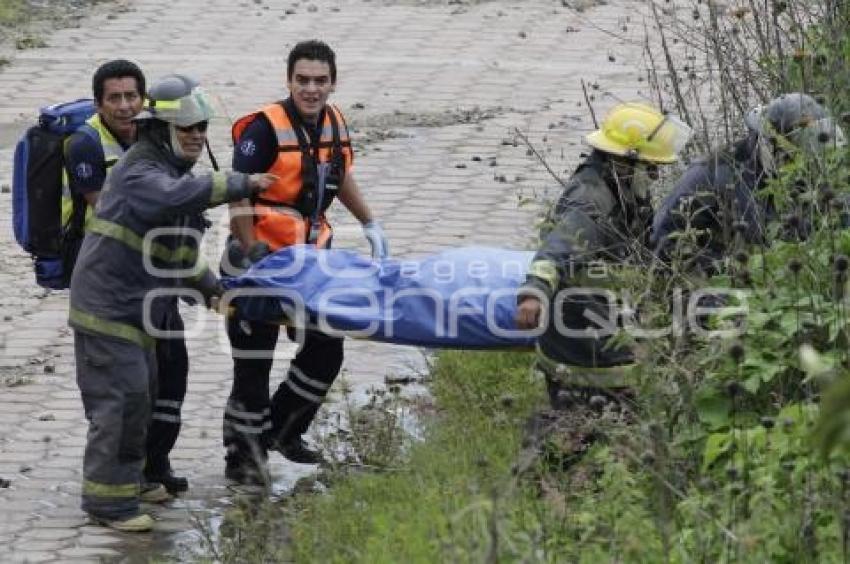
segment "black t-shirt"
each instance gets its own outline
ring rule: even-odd
[[[264,114],[259,114],[243,131],[234,148],[232,166],[235,171],[249,174],[267,172],[272,166],[277,158],[278,150],[277,136],[271,124]]]

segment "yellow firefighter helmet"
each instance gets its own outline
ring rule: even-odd
[[[663,114],[651,106],[641,103],[623,103],[613,108],[606,116],[600,128],[586,137],[587,144],[599,150],[611,154],[654,163],[672,163],[678,159],[678,154],[690,138],[692,132],[691,128],[673,116]]]

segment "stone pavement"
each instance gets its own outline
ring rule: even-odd
[[[327,41],[338,53],[339,82],[333,99],[346,114],[360,152],[355,164],[357,179],[388,233],[393,255],[406,256],[467,244],[524,247],[530,242],[540,198],[557,193],[552,178],[514,135],[514,127],[525,133],[560,174],[571,169],[579,156],[581,138],[592,126],[583,101],[579,79],[594,85],[598,113],[616,100],[637,98],[642,25],[635,25],[642,2],[618,0],[577,13],[554,0],[435,1],[317,0],[308,3],[270,0],[128,0],[104,5],[78,28],[57,31],[46,38],[48,47],[19,52],[0,77],[0,185],[11,184],[12,131],[20,132],[40,105],[89,95],[90,75],[100,62],[120,56],[138,61],[150,79],[174,70],[195,75],[218,100],[228,119],[284,96],[285,55],[296,40],[317,37]],[[0,476],[11,483],[0,489],[0,562],[135,560],[178,543],[197,544],[192,515],[204,521],[232,495],[222,476],[221,413],[230,385],[229,349],[219,321],[210,313],[187,309],[187,326],[197,322],[198,331],[189,339],[191,370],[182,432],[172,457],[175,468],[190,478],[191,491],[166,507],[156,507],[157,533],[129,537],[88,524],[78,505],[86,424],[75,381],[72,339],[66,324],[67,294],[40,290],[34,283],[29,260],[14,243],[11,231],[11,196],[5,188],[0,196]],[[383,385],[384,376],[422,369],[422,354],[413,348],[348,341],[344,377],[356,391]],[[348,214],[336,209],[336,245],[366,251],[368,247]],[[283,492],[310,470],[271,456],[276,492]],[[220,161],[229,162],[229,120],[224,118],[210,128]],[[220,210],[206,245],[210,260],[218,256],[225,233]],[[293,346],[282,342],[273,385],[279,382]]]

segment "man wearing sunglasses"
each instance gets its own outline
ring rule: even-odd
[[[97,69],[92,80],[96,112],[86,123],[85,128],[73,134],[68,140],[65,151],[66,186],[62,204],[63,224],[68,226],[75,208],[89,220],[112,168],[136,140],[137,124],[134,118],[141,112],[145,96],[145,78],[140,68],[130,61],[120,59],[107,62]],[[163,497],[154,486],[161,483],[170,495],[188,490],[188,479],[174,474],[169,457],[180,431],[182,403],[185,397],[188,373],[188,356],[185,340],[181,338],[156,340],[158,376],[157,397],[154,404],[147,442],[142,498],[147,501],[162,501]],[[184,329],[176,298],[163,321],[162,330],[180,332]]]
[[[615,106],[605,118],[600,129],[587,136],[586,141],[593,149],[567,182],[554,210],[553,224],[541,234],[542,243],[530,266],[525,284],[519,289],[516,322],[519,329],[539,329],[536,370],[546,381],[552,408],[561,409],[593,402],[620,401],[631,395],[631,372],[635,364],[632,349],[614,342],[617,331],[616,298],[608,293],[608,268],[615,265],[639,264],[645,257],[651,218],[650,185],[658,176],[658,166],[675,162],[681,149],[690,137],[690,129],[672,116],[666,116],[646,104],[628,103]]]
[[[150,88],[148,108],[134,117],[139,138],[110,171],[107,187],[100,194],[94,216],[89,222],[71,282],[69,322],[74,331],[77,380],[89,425],[83,467],[82,507],[95,521],[118,530],[135,532],[151,530],[154,520],[139,511],[139,501],[157,501],[140,493],[152,399],[157,397],[158,342],[184,336],[162,334],[176,308],[176,296],[188,294],[209,304],[221,293],[219,282],[199,257],[200,240],[207,223],[201,213],[207,208],[252,196],[266,190],[276,179],[268,174],[214,173],[195,177],[190,172],[205,147],[207,123],[213,114],[208,97],[192,79],[182,75],[168,75]],[[163,486],[156,489],[167,496]]]
[[[652,233],[652,245],[661,260],[682,260],[685,270],[711,275],[721,271],[732,238],[740,238],[747,243],[765,242],[767,224],[779,216],[774,198],[759,193],[783,166],[799,156],[818,159],[832,149],[845,144],[844,133],[821,104],[810,96],[802,93],[790,93],[779,96],[765,105],[754,108],[745,115],[746,137],[695,162],[688,168],[662,203],[654,219]],[[802,224],[793,226],[794,236],[804,234],[808,228]],[[680,236],[688,230],[695,236]]]

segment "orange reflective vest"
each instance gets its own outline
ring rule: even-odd
[[[311,146],[307,134],[299,124],[293,125],[282,102],[267,105],[259,111],[238,119],[232,129],[234,145],[238,146],[239,140],[246,127],[262,114],[267,118],[277,136],[278,157],[267,172],[277,176],[279,180],[253,202],[255,238],[268,244],[272,251],[291,245],[308,242],[324,247],[329,244],[332,231],[323,211],[329,205],[334,194],[327,192],[321,203],[317,201],[315,184],[317,180],[315,171],[304,172],[305,164],[315,169],[315,163],[331,163],[337,177],[337,186],[341,186],[344,176],[350,169],[353,157],[348,130],[341,112],[334,106],[326,105],[318,147]],[[321,206],[316,215],[318,223],[316,240],[308,241],[315,206]]]

